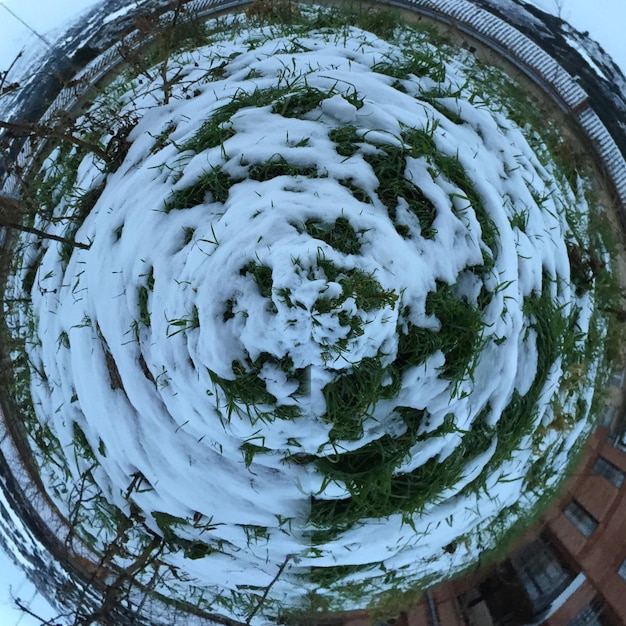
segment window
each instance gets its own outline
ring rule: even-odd
[[[510,557],[511,564],[516,573],[519,580],[536,611],[543,609],[568,586],[575,576],[570,569],[559,557],[554,547],[546,535],[542,536],[521,549]]]
[[[577,501],[573,500],[564,508],[564,514],[567,519],[582,533],[584,537],[589,538],[598,526],[598,523]]]
[[[568,624],[568,626],[610,626],[610,621],[608,621],[604,613],[604,604],[600,599],[596,598],[579,612]]]
[[[603,477],[616,487],[620,488],[624,481],[624,472],[601,456],[599,456],[596,460],[593,467],[593,472]]]
[[[618,570],[618,574],[625,582],[626,580],[626,559],[624,559]]]
[[[609,405],[605,405],[602,410],[599,423],[602,427],[611,428],[615,417],[617,413],[617,407]]]
[[[626,370],[621,370],[623,371],[618,371],[613,373],[611,379],[611,383],[613,386],[621,388],[624,384],[625,380]]]

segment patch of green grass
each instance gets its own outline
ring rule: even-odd
[[[301,88],[291,92],[274,102],[271,109],[273,113],[289,118],[302,118],[307,114],[320,107],[321,102],[329,97],[329,93],[316,88],[306,85]]]
[[[375,34],[382,39],[387,40],[393,40],[395,31],[404,23],[399,13],[396,11],[388,9],[379,9],[369,8],[369,10],[363,10],[357,13],[355,21],[355,25],[362,29]]]
[[[310,236],[325,242],[333,248],[347,254],[359,254],[361,247],[359,237],[347,218],[343,217],[338,217],[333,224],[328,224],[318,220],[310,219],[305,224],[305,229]]]
[[[357,565],[331,566],[321,567],[313,566],[308,574],[308,581],[323,588],[328,588],[337,582],[340,581],[351,574],[370,570],[374,568],[376,564],[361,564]]]
[[[260,446],[249,442],[245,442],[239,447],[243,454],[246,467],[250,467],[253,462],[254,458],[257,454],[261,454],[271,452],[273,450],[264,446]]]
[[[372,202],[371,198],[365,190],[355,184],[352,179],[342,179],[337,181],[340,185],[348,189],[353,197],[360,202],[371,204]]]
[[[514,212],[509,221],[510,221],[511,228],[518,228],[521,232],[525,233],[528,225],[529,213],[527,209],[521,209]]]
[[[366,156],[365,159],[373,169],[379,183],[376,192],[380,200],[387,208],[392,222],[396,223],[396,214],[399,198],[404,199],[408,205],[408,209],[418,218],[422,238],[433,239],[437,230],[432,226],[436,215],[436,210],[433,204],[411,180],[405,179],[406,159],[409,154],[405,148],[394,146],[379,147],[380,147],[384,154]]]
[[[406,515],[409,521],[414,514],[420,514],[428,504],[437,503],[444,492],[459,482],[463,476],[468,463],[488,449],[493,439],[493,431],[486,425],[487,408],[477,417],[470,430],[464,433],[461,443],[452,454],[442,461],[435,457],[410,472],[389,476],[379,473],[373,474],[360,484],[348,481],[345,486],[350,490],[350,498],[328,500],[312,497],[310,518],[311,522],[318,530],[313,536],[314,541],[327,540],[367,518],[379,518],[399,513]],[[446,427],[455,429],[453,416]]]
[[[495,258],[498,252],[499,232],[495,224],[489,215],[480,196],[458,158],[444,155],[436,151],[432,156],[432,160],[438,170],[442,174],[462,191],[463,195],[474,212],[481,228],[481,238],[491,252],[491,257],[483,253],[483,271],[489,272],[495,263]]]
[[[358,268],[346,269],[338,267],[331,261],[325,258],[320,253],[317,260],[317,265],[323,270],[328,282],[338,282],[342,288],[342,296],[335,298],[321,297],[314,303],[314,310],[319,313],[327,313],[340,307],[347,298],[354,298],[357,307],[366,312],[387,307],[394,308],[399,295],[393,290],[385,290],[375,278],[375,272],[368,273]]]
[[[189,526],[189,521],[184,518],[175,516],[165,512],[155,511],[152,515],[158,527],[162,534],[164,542],[171,550],[178,551],[182,551],[185,557],[194,560],[206,557],[215,552],[220,551],[220,548],[198,540],[191,541],[180,536],[180,532]]]
[[[338,454],[332,457],[322,457],[317,462],[317,467],[322,474],[332,480],[339,481],[346,484],[350,492],[361,493],[373,488],[378,489],[382,482],[388,490],[395,469],[408,457],[411,448],[417,441],[417,430],[422,424],[425,412],[418,410],[401,407],[401,411],[406,425],[406,430],[402,435],[396,436],[385,435],[355,450]]]
[[[247,417],[254,421],[259,419],[270,422],[276,419],[292,420],[300,415],[300,410],[297,405],[287,404],[277,405],[277,399],[268,391],[264,380],[260,375],[263,366],[268,363],[279,368],[287,374],[289,381],[298,381],[298,387],[292,395],[296,398],[304,392],[307,386],[308,371],[296,369],[292,360],[288,357],[277,359],[268,353],[263,353],[254,361],[247,359],[245,363],[240,361],[232,361],[233,379],[226,379],[208,369],[209,376],[215,387],[222,391],[228,421],[233,414]]]
[[[268,542],[270,537],[269,528],[265,526],[246,524],[242,524],[241,527],[245,532],[248,546],[253,545],[257,545],[260,543],[264,544]]]
[[[230,138],[236,134],[234,129],[230,124],[230,116],[223,120],[221,115],[215,114],[210,120],[204,123],[194,137],[182,146],[185,149],[199,153],[207,149],[222,145]],[[247,105],[242,105],[242,108]]]
[[[140,286],[137,290],[137,296],[139,311],[139,318],[141,322],[145,326],[149,328],[151,324],[150,313],[148,306],[149,294],[149,289],[145,286]]]
[[[272,268],[256,261],[251,261],[239,270],[240,275],[244,276],[251,274],[258,287],[260,292],[263,297],[271,299],[273,291],[273,285]]]
[[[461,125],[466,122],[458,113],[445,104],[439,101],[438,93],[435,97],[424,93],[420,95],[420,99],[427,102],[443,116],[457,125]]]
[[[88,441],[86,436],[83,430],[77,422],[72,422],[73,436],[73,446],[77,454],[81,458],[86,459],[93,463],[96,462],[96,456]]]
[[[426,299],[426,313],[435,317],[440,323],[440,329],[435,331],[410,324],[406,333],[399,329],[398,355],[395,363],[400,369],[424,363],[429,356],[440,350],[444,353],[445,363],[441,369],[441,376],[458,383],[472,376],[485,340],[484,335],[485,325],[480,308],[475,307],[464,298],[456,295],[451,286],[446,283],[438,283],[436,290],[429,293]]]
[[[379,183],[376,192],[379,199],[386,207],[390,218],[401,235],[405,236],[405,225],[399,224],[396,216],[399,198],[405,199],[409,209],[418,219],[422,237],[432,239],[436,234],[433,224],[437,212],[433,204],[421,191],[415,183],[405,178],[405,174],[408,157],[431,156],[437,153],[432,137],[434,126],[428,131],[416,130],[406,130],[402,136],[403,144],[399,146],[390,144],[374,144],[378,150],[377,154],[363,153],[363,158],[372,168]],[[335,143],[338,154],[348,158],[360,151],[359,144],[368,143],[366,137],[360,137],[355,126],[345,126],[329,131],[329,139]]]
[[[278,154],[263,163],[254,164],[249,167],[248,174],[248,178],[261,182],[267,181],[280,176],[288,176],[292,177],[299,176],[303,176],[311,178],[319,176],[316,166],[305,167],[296,165],[287,161],[284,156]]]
[[[219,165],[201,175],[199,179],[191,185],[183,189],[175,190],[168,199],[165,204],[165,211],[169,212],[174,209],[187,209],[202,204],[207,201],[210,201],[222,203],[226,202],[231,186],[239,181],[233,180]]]
[[[189,317],[181,318],[169,318],[166,320],[168,324],[167,335],[169,338],[189,330],[195,329],[200,327],[199,312],[195,304],[193,305]]]
[[[357,268],[346,273],[345,276],[338,279],[342,289],[344,297],[354,297],[357,307],[367,312],[373,310],[389,307],[393,308],[398,298],[398,294],[393,290],[384,290],[380,284],[374,277],[374,272],[370,273],[365,272]]]
[[[329,435],[331,441],[342,440],[358,440],[363,434],[363,422],[368,417],[379,400],[393,397],[399,389],[400,380],[397,371],[393,368],[383,366],[380,357],[368,357],[363,359],[357,364],[353,365],[351,369],[326,385],[323,389],[323,393],[326,404],[326,411],[321,420],[333,425]]]
[[[329,131],[328,136],[330,140],[335,144],[337,153],[340,155],[348,158],[354,155],[359,149],[358,143],[363,142],[363,138],[358,135],[356,126],[346,125],[335,128]]]
[[[86,155],[83,151],[68,143],[61,143],[56,147],[56,151],[46,164],[46,167],[38,171],[29,181],[24,194],[26,198],[31,198],[37,211],[43,211],[51,220],[53,216],[53,210],[60,201],[74,194],[80,164]]]
[[[550,370],[556,360],[562,355],[565,338],[570,330],[570,319],[563,314],[563,307],[557,305],[550,291],[550,280],[544,275],[544,287],[542,293],[533,295],[525,299],[523,307],[524,313],[529,317],[530,325],[536,332],[536,345],[538,353],[536,375],[528,392],[522,396],[516,389],[495,426],[495,432],[497,443],[494,454],[480,476],[473,481],[472,488],[476,488],[485,483],[489,475],[498,467],[511,458],[524,437],[532,433],[534,429],[537,405]]]
[[[437,83],[443,82],[446,77],[446,68],[443,56],[435,47],[427,44],[415,45],[404,50],[401,58],[394,58],[376,63],[372,66],[372,71],[382,74],[401,80],[405,80],[409,79],[413,76],[420,78],[427,76]]]

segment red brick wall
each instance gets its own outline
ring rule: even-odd
[[[581,553],[587,542],[585,538],[575,526],[561,513],[549,524],[549,530],[568,553],[574,557],[574,561],[578,562]]]
[[[368,615],[362,615],[348,618],[343,622],[343,626],[371,626],[371,621]]]
[[[611,608],[616,616],[616,624],[626,624],[626,582],[617,575],[613,575],[605,584],[602,589],[606,604]]]
[[[407,620],[407,626],[425,626],[430,624],[430,615],[428,607],[425,602],[421,602],[406,613]]]
[[[618,489],[604,478],[594,474],[588,476],[578,483],[572,493],[573,496],[597,521],[602,522],[606,517],[614,503],[618,493]]]
[[[432,591],[432,597],[435,604],[441,626],[464,626],[464,621],[461,615],[457,600],[454,586],[450,584],[444,584],[439,586]]]
[[[618,449],[606,441],[599,447],[599,454],[622,470],[626,472],[626,453]]]
[[[549,526],[563,547],[576,562],[588,580],[554,617],[545,623],[550,626],[566,625],[594,596],[601,596],[616,615],[618,624],[626,624],[626,583],[616,574],[626,555],[626,482],[619,490],[602,477],[593,474],[592,467],[598,453],[626,473],[626,453],[613,447],[607,440],[597,445],[597,453],[590,457],[578,473],[580,479],[573,482],[556,512],[552,513]],[[575,498],[585,509],[599,521],[599,526],[590,538],[586,539],[564,516],[561,512],[571,497]]]

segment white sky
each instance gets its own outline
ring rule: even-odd
[[[0,69],[6,69],[12,60],[22,48],[30,52],[35,46],[43,48],[44,43],[10,13],[7,8],[15,13],[48,40],[53,41],[61,33],[64,26],[102,0],[60,0],[53,2],[49,0],[1,0],[0,5]],[[626,0],[597,0],[593,2],[586,0],[531,0],[533,4],[547,11],[558,13],[578,30],[589,31],[592,37],[598,41],[626,73],[626,47],[623,41],[623,28],[626,23]],[[14,566],[11,560],[0,551],[0,623],[4,626],[34,626],[40,622],[12,608],[11,592],[27,603],[36,596],[36,591],[26,578],[23,572]],[[40,599],[33,606],[35,612],[45,612],[45,607]]]
[[[589,31],[591,37],[599,42],[621,68],[622,72],[626,73],[626,45],[624,45],[624,26],[626,22],[626,0],[523,0],[528,4],[533,4],[547,12],[557,14],[581,32]]]
[[[61,28],[83,13],[101,2],[101,0],[63,0],[52,3],[47,0],[1,0],[0,5],[0,68],[5,69],[18,52],[24,47],[30,46],[34,43],[44,45],[32,33],[9,12],[9,9],[33,29],[48,39],[54,41],[55,35],[60,34]]]

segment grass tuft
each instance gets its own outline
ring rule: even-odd
[[[323,241],[335,249],[347,254],[359,254],[361,247],[359,237],[347,218],[343,217],[338,217],[332,225],[326,224],[318,220],[311,219],[306,222],[305,227],[306,232],[312,237]]]
[[[218,166],[206,172],[194,183],[187,188],[175,190],[165,204],[165,210],[168,214],[172,209],[187,209],[208,202],[216,202],[223,203],[227,200],[230,188],[236,182]]]

